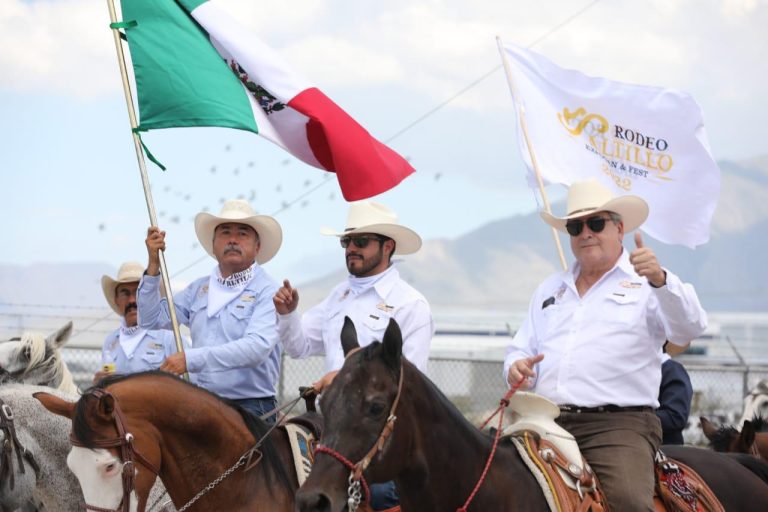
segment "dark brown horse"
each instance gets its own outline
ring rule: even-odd
[[[757,416],[750,420],[745,421],[740,431],[732,426],[726,425],[716,426],[704,417],[700,417],[701,429],[710,442],[710,446],[716,451],[750,454],[768,463],[768,425],[763,417]]]
[[[148,494],[157,475],[161,478],[175,506],[180,510],[187,503],[190,511],[220,510],[277,512],[294,510],[294,494],[298,484],[286,435],[278,429],[266,437],[268,424],[217,396],[166,373],[149,372],[107,379],[85,392],[77,403],[68,402],[49,394],[38,393],[34,396],[49,410],[72,420],[73,447],[67,463],[80,481],[87,504],[106,510],[128,510],[126,501],[131,503],[130,510],[144,511]],[[129,458],[128,471],[123,471]]]
[[[320,401],[324,416],[324,433],[321,442],[327,451],[318,453],[310,476],[296,495],[297,510],[301,512],[343,512],[348,506],[351,466],[369,453],[374,453],[363,475],[367,483],[394,480],[400,495],[403,512],[455,512],[464,505],[480,478],[492,445],[492,439],[470,424],[433,383],[402,357],[402,337],[396,323],[390,322],[381,344],[377,342],[356,351],[357,341],[353,324],[347,318],[342,333],[342,345],[347,358],[343,367]],[[549,509],[540,488],[514,448],[506,443],[499,447],[487,474],[467,510],[474,511],[540,511]],[[682,448],[674,451],[676,457],[707,476],[710,485],[727,510],[752,510],[756,504],[768,505],[768,486],[736,462],[709,450]],[[378,441],[387,424],[393,425],[390,436],[383,441],[380,452],[370,450]],[[387,422],[393,408],[396,422]],[[397,395],[400,401],[393,407]]]

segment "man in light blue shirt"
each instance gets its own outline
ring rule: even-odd
[[[257,215],[245,200],[225,201],[219,216],[199,212],[195,219],[195,229],[200,245],[219,262],[210,275],[196,280],[173,298],[178,321],[190,327],[193,348],[166,358],[159,369],[179,375],[190,371],[198,385],[235,402],[255,415],[261,415],[276,408],[276,383],[278,379],[281,353],[276,330],[276,316],[272,298],[278,288],[277,284],[260,266],[275,256],[282,242],[282,230],[276,220],[269,216]],[[160,279],[159,250],[165,250],[165,232],[151,226],[146,241],[149,258],[147,269],[138,290],[139,325],[144,328],[171,328],[167,300],[160,297]]]
[[[126,374],[158,369],[165,358],[177,352],[173,332],[162,330],[149,330],[141,328],[138,324],[136,293],[144,269],[142,264],[137,262],[126,262],[120,266],[116,279],[106,275],[102,276],[101,283],[105,298],[115,313],[121,317],[120,327],[108,335],[102,345],[102,368],[94,374],[94,383],[104,377],[113,373]]]

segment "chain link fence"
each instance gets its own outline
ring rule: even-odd
[[[762,380],[768,378],[768,365],[753,366],[703,364],[694,360],[681,358],[690,375],[694,391],[689,427],[685,431],[686,443],[703,445],[705,441],[699,427],[699,416],[705,416],[714,422],[734,424],[740,419],[743,409],[743,397]],[[430,358],[427,371],[429,378],[437,385],[471,422],[478,424],[498,406],[499,399],[506,393],[502,377],[502,362],[497,360],[466,359],[443,357]],[[324,374],[323,359],[319,357],[297,360],[285,356],[282,362],[282,369],[278,386],[278,402],[283,403],[298,396],[300,386],[309,386]],[[100,365],[100,351],[86,348],[63,348],[63,356],[78,386],[83,390],[90,386],[93,375]]]

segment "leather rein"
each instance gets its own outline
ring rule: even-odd
[[[135,461],[141,464],[156,476],[160,476],[158,468],[153,464],[136,449],[133,443],[134,435],[127,431],[125,419],[117,398],[107,391],[102,389],[96,389],[90,394],[96,398],[113,397],[114,407],[112,415],[119,437],[92,441],[91,446],[87,446],[82,443],[70,431],[70,443],[74,446],[88,448],[119,448],[122,465],[122,479],[123,495],[121,501],[115,509],[109,509],[86,504],[86,510],[91,510],[97,512],[130,512],[130,495],[135,489]]]
[[[0,486],[8,477],[9,481],[9,489],[13,490],[15,486],[15,479],[13,467],[13,455],[15,451],[20,474],[25,474],[26,472],[23,460],[26,459],[37,475],[40,469],[32,453],[24,447],[18,439],[14,423],[14,415],[10,406],[0,399],[0,431],[5,436],[0,445]]]

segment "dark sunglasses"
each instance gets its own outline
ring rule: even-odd
[[[566,229],[569,234],[574,237],[579,235],[582,233],[585,223],[593,233],[600,233],[605,228],[606,222],[612,220],[610,217],[605,217],[597,216],[586,219],[586,221],[582,219],[570,220],[566,223]]]
[[[346,249],[351,243],[356,247],[361,249],[367,247],[371,240],[377,240],[381,243],[382,239],[380,236],[372,235],[361,235],[357,236],[342,236],[340,239],[340,243],[341,247]]]

